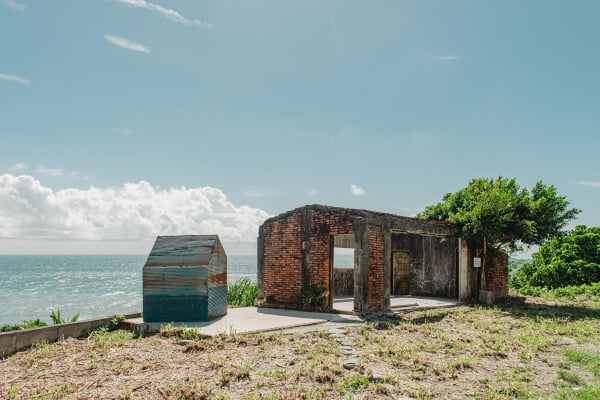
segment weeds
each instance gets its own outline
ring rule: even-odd
[[[80,314],[78,311],[70,320],[66,321],[65,319],[61,318],[60,308],[57,308],[57,309],[56,313],[54,309],[53,308],[50,316],[54,325],[61,324],[63,324],[67,322],[76,322],[80,316]]]
[[[252,282],[249,278],[242,278],[232,284],[227,284],[227,302],[229,307],[247,307],[254,306],[257,295],[257,283]]]

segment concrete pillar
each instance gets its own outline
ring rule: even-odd
[[[384,262],[383,266],[384,288],[383,308],[387,310],[390,308],[391,282],[391,265],[392,261],[391,236],[391,230],[388,226],[384,226]]]
[[[459,280],[458,284],[459,290],[459,299],[462,300],[470,298],[472,294],[469,285],[469,272],[468,268],[469,264],[469,249],[466,240],[462,239],[459,239]]]
[[[355,237],[354,266],[354,311],[360,313],[364,313],[368,312],[368,300],[369,284],[368,280],[369,266],[369,227],[366,221],[362,216],[355,219]]]
[[[302,212],[301,229],[301,253],[302,257],[301,264],[301,287],[306,288],[310,283],[310,248],[311,226],[311,216],[312,214],[310,208],[305,208]]]

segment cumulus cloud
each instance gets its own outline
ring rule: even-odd
[[[93,241],[108,240],[147,240],[159,235],[196,234],[218,234],[224,241],[244,243],[255,241],[258,227],[269,215],[261,209],[234,205],[220,189],[211,187],[189,188],[182,187],[166,190],[155,188],[147,182],[127,183],[120,187],[110,188],[97,188],[93,186],[86,190],[72,188],[55,191],[42,185],[40,181],[29,175],[14,176],[10,174],[0,175],[0,239],[20,239],[83,240]]]
[[[175,22],[183,24],[197,26],[203,28],[212,28],[213,24],[195,19],[188,19],[184,17],[177,11],[172,9],[168,9],[156,4],[148,2],[144,0],[114,0],[114,1],[125,4],[129,5],[130,7],[141,8],[151,10],[159,13],[168,19]]]
[[[1,3],[4,5],[14,10],[20,11],[24,11],[26,8],[26,6],[25,5],[13,0],[5,0]]]
[[[133,42],[126,38],[107,34],[103,36],[106,40],[115,45],[122,48],[133,51],[143,52],[150,55],[150,49],[138,43]]]
[[[575,184],[591,187],[600,187],[600,181],[579,181]]]
[[[9,166],[9,170],[14,172],[18,171],[22,171],[26,169],[27,167],[25,163],[24,162],[20,162],[16,164],[10,167]]]
[[[361,196],[366,194],[367,193],[364,189],[353,184],[351,185],[350,186],[351,194],[355,196]]]
[[[4,73],[0,73],[0,79],[11,81],[19,84],[27,86],[31,84],[31,80],[21,77],[21,76],[5,74]]]

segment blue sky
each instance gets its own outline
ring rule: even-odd
[[[312,203],[369,209],[410,216],[478,177],[514,176],[522,186],[531,187],[538,179],[553,185],[583,211],[576,223],[600,226],[600,171],[598,158],[600,111],[600,54],[598,50],[600,2],[580,1],[575,5],[562,1],[258,1],[112,0],[66,1],[0,0],[0,223],[0,253],[43,252],[146,252],[157,233],[220,233],[227,242],[253,253],[256,226],[267,216]],[[194,209],[203,209],[192,219],[187,218]]]

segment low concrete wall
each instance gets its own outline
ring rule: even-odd
[[[70,322],[62,324],[0,333],[0,358],[28,348],[35,343],[39,343],[43,341],[53,342],[62,337],[78,337],[87,331],[91,331],[100,327],[108,325],[116,315],[106,317]],[[122,314],[127,318],[136,318],[141,316],[141,312],[134,313]]]

